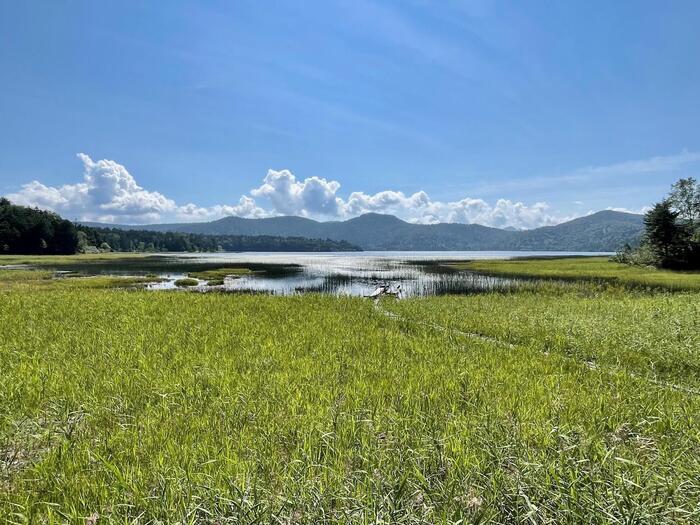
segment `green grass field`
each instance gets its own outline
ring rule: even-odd
[[[610,262],[607,257],[571,257],[563,258],[496,260],[483,260],[464,262],[448,263],[452,268],[463,270],[470,270],[493,275],[558,279],[587,279],[601,281],[607,281],[646,287],[655,287],[700,290],[700,272],[681,272],[644,267],[640,267]]]
[[[697,523],[700,518],[700,294],[696,291],[659,291],[588,282],[525,286],[517,292],[383,301],[311,295],[294,297],[154,292],[119,287],[133,285],[100,277],[53,280],[47,271],[0,271],[0,515],[9,523],[80,523],[99,514],[99,523]]]
[[[110,253],[70,255],[0,255],[0,266],[5,265],[16,265],[23,264],[35,266],[49,266],[59,264],[72,264],[77,262],[96,263],[127,259],[142,259],[146,257],[152,256],[152,254],[112,252]]]

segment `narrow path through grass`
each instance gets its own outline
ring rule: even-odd
[[[387,309],[381,304],[381,300],[374,300],[375,309],[382,315],[397,322],[427,327],[440,332],[482,341],[512,350],[528,350],[527,346],[514,344],[498,338],[478,333],[468,332],[429,322],[407,318]],[[692,395],[700,395],[700,389],[693,388],[643,375],[623,368],[610,365],[599,366],[590,361],[582,361],[568,354],[574,354],[563,349],[564,357],[583,365],[590,369],[617,374],[626,374],[634,378],[642,380],[659,387],[680,391]],[[542,355],[549,355],[547,351],[542,351]]]

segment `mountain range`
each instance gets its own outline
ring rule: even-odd
[[[82,223],[87,225],[114,228],[224,235],[303,237],[314,239],[326,239],[349,242],[366,250],[486,250],[615,251],[626,243],[633,245],[639,242],[644,228],[642,215],[606,210],[556,225],[527,230],[500,229],[476,224],[441,223],[435,224],[419,224],[409,223],[391,215],[369,213],[348,220],[321,222],[297,216],[286,216],[252,219],[231,216],[210,222],[139,225],[119,225],[95,223]]]

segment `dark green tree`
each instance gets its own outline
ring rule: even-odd
[[[79,246],[79,239],[77,230],[74,224],[70,221],[64,219],[59,221],[54,227],[53,246],[53,252],[57,254],[72,254],[76,252]]]
[[[5,253],[31,254],[71,254],[76,252],[77,246],[77,234],[75,226],[69,221],[63,220],[57,214],[27,207],[14,205],[6,198],[0,198],[0,246]]]
[[[685,229],[677,223],[678,213],[673,210],[671,202],[667,199],[657,203],[645,214],[644,221],[646,229],[645,240],[647,244],[651,247],[661,266],[672,266],[677,261],[682,251],[683,244],[687,237]]]

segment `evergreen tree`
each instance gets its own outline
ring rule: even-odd
[[[667,199],[655,204],[645,215],[644,220],[646,231],[646,242],[652,249],[662,266],[669,266],[676,262],[682,250],[683,241],[686,237],[686,233],[683,227],[677,224],[678,212],[673,210],[670,201]]]

